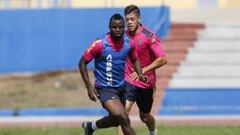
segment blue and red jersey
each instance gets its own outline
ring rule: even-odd
[[[123,87],[125,82],[124,80],[125,64],[127,56],[132,60],[136,60],[137,56],[137,54],[131,42],[128,37],[124,36],[120,43],[114,42],[111,38],[109,33],[104,36],[104,37],[97,40],[92,43],[90,47],[86,50],[83,56],[85,60],[90,61],[95,58],[95,67],[94,74],[96,79],[95,82],[95,87],[100,88],[112,88]]]

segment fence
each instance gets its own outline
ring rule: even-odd
[[[123,13],[123,8],[96,8],[94,9],[63,9],[31,10],[5,10],[0,12],[0,21],[1,19],[0,28],[0,73],[25,72],[37,72],[53,70],[57,70],[76,69],[79,59],[83,52],[96,37],[107,32],[108,30],[108,21],[110,16],[114,13]],[[153,30],[162,38],[167,35],[168,29],[170,24],[169,19],[169,11],[168,7],[161,7],[141,8],[142,12],[143,21],[145,25]]]

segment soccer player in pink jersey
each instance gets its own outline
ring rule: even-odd
[[[92,135],[95,129],[102,128],[115,127],[119,125],[121,126],[125,135],[135,135],[134,131],[130,125],[130,121],[128,116],[124,107],[125,97],[125,79],[124,81],[125,63],[128,56],[129,60],[133,63],[135,71],[137,72],[141,81],[147,81],[147,77],[143,75],[142,70],[137,58],[137,54],[135,48],[127,36],[124,36],[124,26],[125,26],[123,17],[119,14],[115,14],[110,18],[109,25],[110,32],[104,35],[94,42],[92,44],[85,52],[81,58],[79,65],[79,69],[82,77],[84,81],[86,87],[88,91],[88,95],[91,100],[96,102],[97,97],[101,102],[103,107],[108,111],[109,115],[100,119],[95,122],[86,121],[81,124],[84,129],[84,135]],[[94,74],[96,79],[94,86],[90,83],[86,66],[86,65],[95,58],[95,69]]]
[[[126,34],[133,40],[136,49],[139,57],[138,57],[142,67],[144,73],[148,78],[148,82],[142,82],[137,79],[138,75],[136,73],[133,69],[133,66],[129,60],[129,58],[127,62],[125,72],[126,88],[127,92],[126,103],[125,107],[128,114],[129,114],[133,104],[136,102],[139,109],[139,114],[142,122],[144,122],[148,128],[149,132],[149,135],[156,135],[155,126],[155,121],[154,117],[150,114],[154,98],[154,94],[156,89],[155,85],[156,81],[156,75],[155,70],[160,67],[166,64],[167,62],[166,54],[163,49],[160,40],[155,33],[149,30],[143,25],[141,24],[140,19],[141,19],[140,10],[136,5],[130,5],[125,8],[124,12],[127,28]],[[118,134],[120,135],[122,131],[118,130]]]

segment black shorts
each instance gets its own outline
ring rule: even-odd
[[[119,99],[123,104],[124,106],[125,104],[125,99],[126,89],[125,91],[124,87],[122,88],[96,88],[98,92],[99,96],[99,101],[100,99],[101,103],[103,103],[108,100],[117,99]]]
[[[141,88],[133,85],[129,83],[126,83],[126,91],[127,91],[125,99],[131,101],[136,101],[138,107],[140,111],[146,113],[150,113],[152,107],[153,101],[153,88],[147,89]]]

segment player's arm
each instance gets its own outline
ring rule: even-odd
[[[160,67],[166,64],[167,62],[167,57],[165,56],[161,56],[163,57],[159,57],[155,59],[152,63],[147,66],[143,68],[143,73],[149,72],[150,71],[155,70]]]
[[[160,67],[166,64],[167,62],[167,58],[166,54],[163,49],[162,46],[161,42],[160,41],[157,36],[153,36],[152,38],[151,36],[151,40],[150,43],[151,41],[150,47],[157,58],[150,64],[147,66],[143,68],[143,73],[149,72],[150,71],[155,70]]]
[[[84,82],[85,86],[86,87],[88,91],[88,95],[91,100],[96,102],[96,98],[94,92],[95,91],[94,88],[90,82],[88,73],[87,69],[87,65],[89,62],[83,57],[80,59],[79,66],[80,73]]]
[[[135,75],[129,76],[130,80],[134,80],[138,78],[140,78],[138,79],[144,82],[147,82],[148,80],[148,78],[143,74],[140,62],[139,61],[137,58],[137,53],[134,47],[132,47],[130,52],[129,57],[132,63],[133,63],[133,67],[138,76]]]
[[[79,70],[83,80],[86,88],[87,88],[88,92],[88,95],[91,100],[96,102],[96,101],[98,94],[96,90],[91,83],[89,79],[89,77],[87,69],[87,64],[101,52],[101,46],[99,45],[97,45],[96,40],[85,52],[81,58],[79,62]]]

